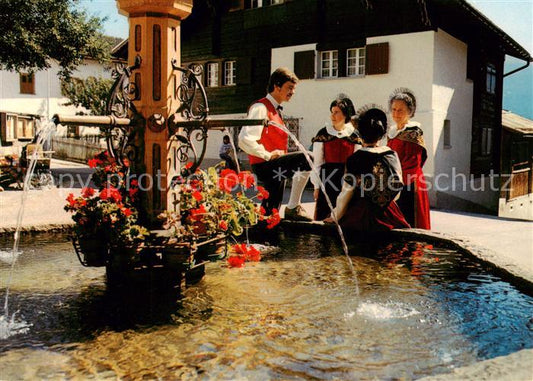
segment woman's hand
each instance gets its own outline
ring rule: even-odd
[[[319,193],[319,189],[314,189],[314,191],[313,196],[315,201],[317,201]]]

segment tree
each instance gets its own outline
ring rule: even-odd
[[[73,70],[88,56],[101,62],[105,61],[109,57],[110,49],[109,40],[101,37],[102,20],[88,15],[75,9],[79,0],[0,0],[0,24],[2,28],[0,35],[0,69],[20,71],[25,70],[32,72],[50,67],[51,60],[56,60],[61,68],[59,75],[63,77],[69,77]]]
[[[62,82],[62,92],[70,101],[64,105],[81,106],[88,110],[91,115],[106,115],[106,105],[113,84],[113,80],[91,77],[84,80],[73,78]]]

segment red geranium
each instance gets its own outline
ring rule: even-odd
[[[272,211],[272,213],[267,219],[267,228],[270,229],[271,229],[276,226],[280,222],[281,218],[278,210],[274,208]]]
[[[268,199],[269,197],[269,193],[264,187],[260,186],[257,187],[258,194],[257,192],[257,197],[259,200]]]
[[[232,170],[228,169],[224,169],[221,173],[219,179],[218,185],[220,189],[228,193],[230,193],[235,187],[238,183],[239,178],[236,172]]]
[[[92,188],[86,187],[82,189],[82,196],[86,198],[92,197],[95,193],[95,190]]]
[[[119,190],[113,187],[108,187],[101,190],[99,197],[104,200],[110,199],[114,202],[119,203],[122,201],[122,196]]]
[[[240,171],[238,175],[239,183],[243,185],[245,189],[248,189],[252,187],[255,183],[255,179],[253,175],[250,171]]]
[[[240,256],[231,256],[229,257],[228,257],[227,261],[230,267],[237,267],[239,268],[243,266],[245,262],[245,261],[244,257]]]

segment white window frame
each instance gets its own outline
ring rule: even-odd
[[[225,61],[224,64],[224,85],[229,86],[235,86],[236,84],[236,61]]]
[[[366,55],[366,47],[358,48],[347,49],[346,54],[346,71],[347,77],[352,77],[363,76],[365,75]],[[355,53],[351,56],[350,55],[351,53]]]
[[[329,50],[327,51],[321,51],[319,57],[320,74],[320,78],[338,78],[338,50]]]
[[[283,0],[251,0],[250,5],[250,7],[251,9],[264,7],[272,5],[282,4],[285,1]]]
[[[210,62],[212,63],[207,63],[206,68],[206,86],[209,87],[218,87],[219,85],[219,63],[217,62]]]

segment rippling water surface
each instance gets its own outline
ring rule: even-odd
[[[456,252],[417,242],[409,242],[352,247],[351,254],[357,274],[357,283],[336,240],[313,235],[280,236],[271,243],[281,249],[270,253],[259,263],[247,263],[244,268],[230,269],[222,262],[210,263],[202,281],[184,290],[182,299],[176,302],[171,295],[151,295],[139,289],[120,294],[106,291],[104,270],[100,268],[82,268],[72,248],[63,236],[33,238],[21,244],[22,253],[17,262],[10,293],[10,310],[30,326],[28,331],[0,341],[1,379],[70,378],[95,378],[238,379],[413,379],[428,375],[441,373],[485,359],[533,347],[533,299],[491,273],[485,266]],[[4,293],[10,265],[0,261],[1,297]],[[0,249],[9,247],[9,241],[4,241]]]

